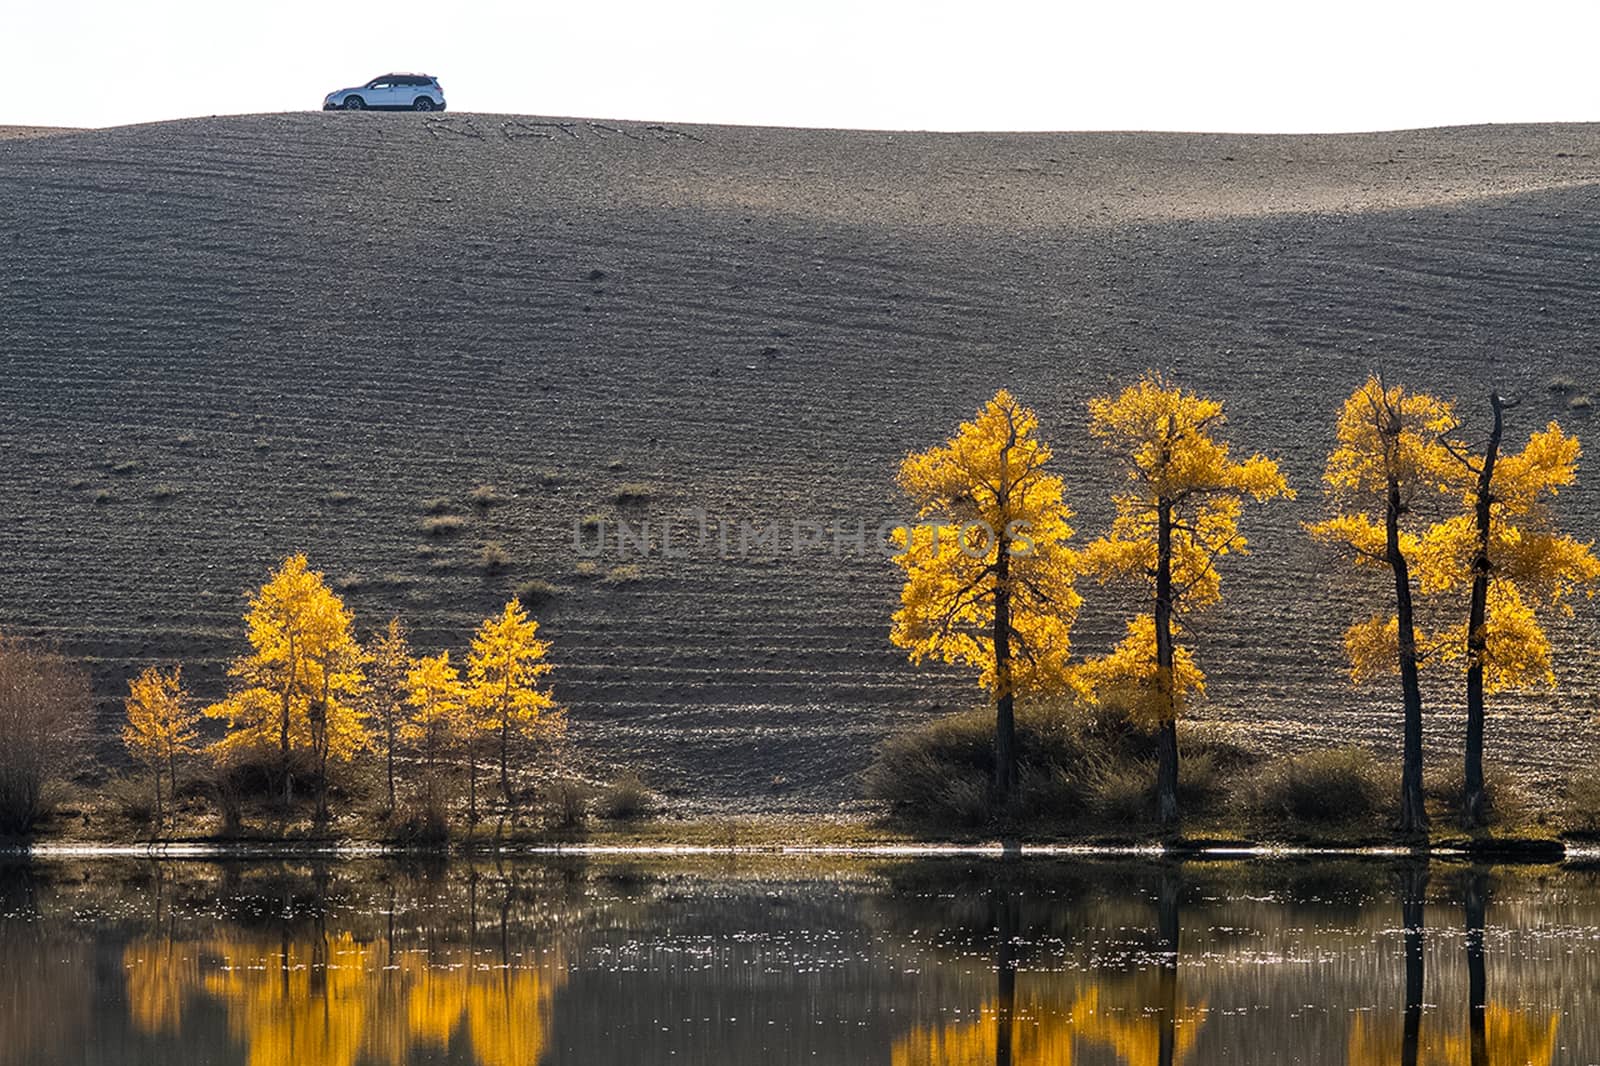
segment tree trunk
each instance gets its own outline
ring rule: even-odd
[[[1158,1039],[1158,1066],[1174,1066],[1178,1004],[1178,969],[1180,946],[1180,922],[1179,907],[1181,887],[1177,870],[1164,868],[1161,875],[1158,902],[1158,925],[1161,941],[1161,965],[1159,981],[1159,1004],[1161,1028]]]
[[[1468,664],[1467,679],[1467,720],[1462,821],[1469,828],[1481,827],[1486,822],[1483,764],[1485,717],[1484,674],[1487,639],[1487,597],[1492,569],[1490,554],[1492,480],[1503,432],[1503,401],[1498,394],[1491,393],[1492,426],[1479,475],[1475,496],[1476,550],[1472,563],[1473,573],[1467,639]]]
[[[1161,500],[1158,505],[1158,548],[1154,613],[1157,666],[1157,693],[1159,714],[1157,788],[1157,813],[1160,826],[1169,827],[1178,822],[1178,758],[1174,666],[1175,657],[1171,630],[1173,609],[1172,574],[1172,513],[1170,501]]]
[[[1469,1014],[1470,1066],[1488,1066],[1486,1030],[1486,980],[1484,936],[1487,889],[1487,876],[1476,869],[1469,877],[1465,897],[1466,948],[1469,976]]]
[[[469,772],[469,826],[475,826],[478,820],[477,807],[476,778],[477,764],[475,747],[469,742],[468,750]]]
[[[1405,1008],[1401,1066],[1417,1066],[1420,1041],[1420,1030],[1424,993],[1424,935],[1425,893],[1428,876],[1426,866],[1407,869],[1402,875],[1401,882],[1405,962]]]
[[[396,808],[396,797],[394,772],[395,718],[395,709],[391,706],[386,722],[386,760],[388,808],[392,813]]]
[[[177,804],[176,799],[176,751],[174,747],[169,745],[168,754],[168,787],[171,807],[175,813]],[[157,787],[159,796],[159,780]]]
[[[161,788],[161,773],[159,759],[153,764],[155,792],[155,825],[158,833],[163,825],[163,814]]]
[[[292,770],[290,760],[290,734],[291,696],[290,691],[286,688],[282,695],[281,702],[280,729],[280,762],[284,780],[283,804],[286,809],[292,805]]]
[[[1016,942],[1019,932],[1017,916],[1009,889],[1003,885],[995,886],[996,927],[999,938],[997,949],[996,1052],[995,1057],[996,1066],[1012,1066],[1016,1025],[1015,1010],[1015,994],[1017,963]]]
[[[1426,833],[1428,826],[1423,787],[1423,737],[1422,702],[1418,672],[1418,656],[1408,563],[1400,546],[1399,522],[1403,509],[1398,478],[1392,474],[1388,480],[1386,515],[1386,558],[1395,580],[1399,660],[1404,702],[1404,734],[1399,831],[1406,834]]]
[[[1003,531],[997,531],[997,544],[995,598],[992,638],[995,660],[996,728],[993,790],[997,810],[1003,810],[1011,798],[1017,775],[1017,758],[1015,746],[1014,700],[1010,643],[1010,541]]]
[[[509,721],[509,715],[505,713],[502,717],[499,753],[499,766],[500,782],[505,805],[508,813],[512,806],[512,797],[508,773]]]

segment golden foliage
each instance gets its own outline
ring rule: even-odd
[[[1052,450],[1037,435],[1037,416],[1003,389],[944,444],[907,457],[900,467],[898,482],[917,507],[918,524],[895,532],[896,561],[907,573],[899,611],[895,614],[890,639],[917,663],[929,658],[977,668],[983,688],[1000,695],[993,633],[997,591],[1004,589],[1009,601],[1012,691],[1055,691],[1067,686],[1070,631],[1081,600],[1074,588],[1074,559],[1066,543],[1073,534],[1061,479],[1044,471]]]
[[[1074,670],[1073,679],[1081,696],[1120,711],[1142,725],[1153,725],[1159,721],[1165,702],[1158,684],[1154,618],[1148,614],[1141,614],[1128,621],[1125,636],[1109,654],[1082,663]],[[1191,698],[1205,696],[1205,679],[1188,648],[1180,646],[1174,648],[1172,707],[1181,716]]]
[[[1401,386],[1386,387],[1375,374],[1346,399],[1337,422],[1337,444],[1327,461],[1323,478],[1328,499],[1337,510],[1330,518],[1306,526],[1313,539],[1341,550],[1352,566],[1388,568],[1387,519],[1391,485],[1399,496],[1398,549],[1408,565],[1426,555],[1426,527],[1420,528],[1415,505],[1421,494],[1446,492],[1458,477],[1459,464],[1451,452],[1460,448],[1448,436],[1458,426],[1451,403]],[[1392,614],[1356,621],[1345,633],[1345,647],[1353,679],[1359,681],[1399,672],[1398,619]],[[1424,633],[1419,625],[1416,636],[1420,658],[1440,643],[1440,635]]]
[[[1535,432],[1521,451],[1502,455],[1495,464],[1490,490],[1488,559],[1490,583],[1484,637],[1484,681],[1487,692],[1539,683],[1554,685],[1550,642],[1537,613],[1544,609],[1571,617],[1570,597],[1580,589],[1591,595],[1600,579],[1600,560],[1595,557],[1592,544],[1561,533],[1552,503],[1562,489],[1575,483],[1581,443],[1552,422],[1542,431]],[[1472,586],[1480,544],[1476,520],[1477,469],[1460,462],[1452,490],[1463,510],[1432,526],[1422,539],[1418,558],[1420,589],[1437,596],[1461,593]],[[1445,653],[1453,661],[1467,657],[1467,621],[1451,629]]]
[[[485,620],[475,632],[467,664],[468,676],[467,700],[479,729],[529,739],[557,735],[564,727],[564,714],[549,690],[540,686],[553,668],[546,658],[551,644],[538,638],[538,622],[530,618],[518,599],[513,598],[498,616]]]
[[[130,692],[125,702],[126,720],[122,733],[123,744],[131,756],[146,764],[157,768],[193,751],[198,737],[196,726],[200,716],[182,686],[181,667],[176,666],[168,673],[152,665],[129,683]]]
[[[1116,513],[1110,532],[1084,548],[1077,559],[1080,571],[1101,581],[1136,581],[1153,599],[1161,566],[1160,531],[1163,514],[1170,528],[1169,574],[1175,623],[1180,629],[1182,612],[1201,609],[1221,599],[1219,560],[1229,554],[1246,554],[1249,544],[1238,528],[1244,502],[1295,496],[1274,460],[1258,454],[1237,461],[1218,434],[1227,424],[1223,403],[1182,390],[1151,373],[1116,395],[1096,398],[1089,402],[1092,435],[1123,465],[1127,486],[1113,496]],[[1143,719],[1159,722],[1167,713],[1180,713],[1187,696],[1203,694],[1203,675],[1189,651],[1175,647],[1170,699],[1157,670],[1155,618],[1144,612],[1128,622],[1128,635],[1108,657],[1080,666],[1076,679],[1080,692],[1089,698],[1116,702]]]
[[[474,725],[467,708],[466,689],[458,669],[450,662],[449,651],[417,659],[409,673],[407,703],[411,712],[400,732],[401,738],[416,748],[430,766],[468,742],[474,733]]]
[[[285,560],[251,599],[245,619],[251,652],[234,661],[228,670],[236,685],[227,698],[205,710],[205,715],[228,720],[229,733],[217,746],[220,755],[243,749],[261,751],[314,749],[322,739],[331,758],[348,760],[365,747],[368,739],[360,697],[364,683],[363,654],[354,637],[352,617],[339,597],[326,584],[321,573],[309,569],[305,555],[294,555]]]

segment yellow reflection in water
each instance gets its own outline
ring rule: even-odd
[[[1149,1008],[1154,981],[1136,980],[1071,992],[1038,990],[1018,991],[1011,1027],[1010,1062],[1016,1066],[1070,1066],[1078,1049],[1105,1049],[1130,1066],[1159,1063],[1163,1031],[1169,1028],[1165,1012]],[[891,1047],[891,1066],[993,1066],[1000,1059],[998,1045],[1003,1019],[995,1001],[986,1001],[975,1020],[936,1027],[916,1027]],[[1185,1004],[1174,1008],[1170,1025],[1173,1066],[1184,1063],[1194,1046],[1203,1022],[1204,1006]],[[1070,1007],[1060,1007],[1070,997]]]
[[[537,1062],[545,1046],[552,998],[565,979],[565,967],[554,952],[533,966],[506,963],[498,953],[476,953],[464,945],[409,951],[393,957],[381,943],[362,943],[347,933],[306,942],[242,935],[183,945],[152,938],[130,943],[123,954],[133,1024],[146,1033],[179,1032],[186,1002],[203,995],[224,1007],[231,1036],[246,1049],[248,1066],[352,1066],[360,1060],[401,1065],[419,1048],[442,1050],[464,1035],[479,1066],[520,1066]]]
[[[1509,1009],[1491,1002],[1485,1009],[1485,1057],[1486,1066],[1548,1066],[1553,1060],[1558,1019],[1556,1013],[1542,1014]],[[1389,1065],[1400,1062],[1404,1035],[1402,1019],[1392,1018],[1380,1023],[1358,1015],[1351,1026],[1347,1060],[1350,1066]],[[1417,1066],[1473,1066],[1471,1035],[1463,1030],[1464,1023],[1430,1014],[1423,1018],[1419,1034]]]

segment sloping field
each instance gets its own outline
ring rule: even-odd
[[[595,763],[631,762],[696,805],[747,809],[829,806],[856,794],[855,774],[886,730],[974,696],[967,678],[908,666],[885,638],[898,587],[895,568],[871,548],[793,547],[794,520],[877,524],[898,512],[892,472],[903,453],[938,440],[1003,384],[1038,409],[1087,536],[1105,524],[1110,469],[1086,439],[1084,399],[1153,366],[1229,401],[1238,443],[1279,453],[1302,497],[1249,514],[1255,555],[1230,561],[1226,603],[1203,622],[1200,654],[1213,679],[1205,714],[1283,747],[1352,738],[1398,746],[1396,692],[1348,688],[1338,642],[1358,592],[1299,532],[1321,509],[1318,479],[1338,402],[1369,370],[1458,397],[1476,414],[1491,383],[1521,397],[1511,437],[1556,418],[1597,439],[1581,396],[1600,389],[1600,126],[1501,127],[1330,137],[1123,134],[931,135],[697,127],[526,118],[319,113],[192,121],[0,141],[0,627],[52,636],[94,662],[109,725],[126,673],[153,659],[181,656],[208,697],[241,639],[242,594],[283,554],[302,549],[344,589],[366,627],[402,611],[423,647],[461,646],[474,622],[530,577],[561,588],[538,612],[555,644],[559,690]],[[1544,779],[1591,756],[1596,657],[1567,644],[1560,691],[1498,701],[1490,748]],[[589,513],[657,522],[636,580],[596,579],[628,559],[582,555],[573,529]],[[1584,536],[1600,536],[1600,440],[1564,511]],[[1432,684],[1431,741],[1452,752],[1460,741],[1455,685]],[[1078,645],[1093,652],[1121,627],[1092,596]],[[460,506],[464,529],[429,537],[424,508],[440,496]],[[739,552],[741,522],[781,529],[776,543]],[[486,574],[473,559],[492,540],[512,556],[504,573]],[[1586,603],[1568,636],[1592,643],[1596,614]],[[483,483],[505,498],[484,510],[466,500]],[[661,552],[662,520],[685,558]]]

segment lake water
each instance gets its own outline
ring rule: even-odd
[[[1485,868],[1378,860],[1187,863],[1062,859],[860,860],[698,857],[630,861],[514,860],[474,865],[379,861],[233,862],[88,859],[0,867],[0,1064],[246,1064],[258,1066],[625,1064],[1129,1064],[1371,1063],[1488,1066],[1600,1063],[1600,874],[1579,868]]]

